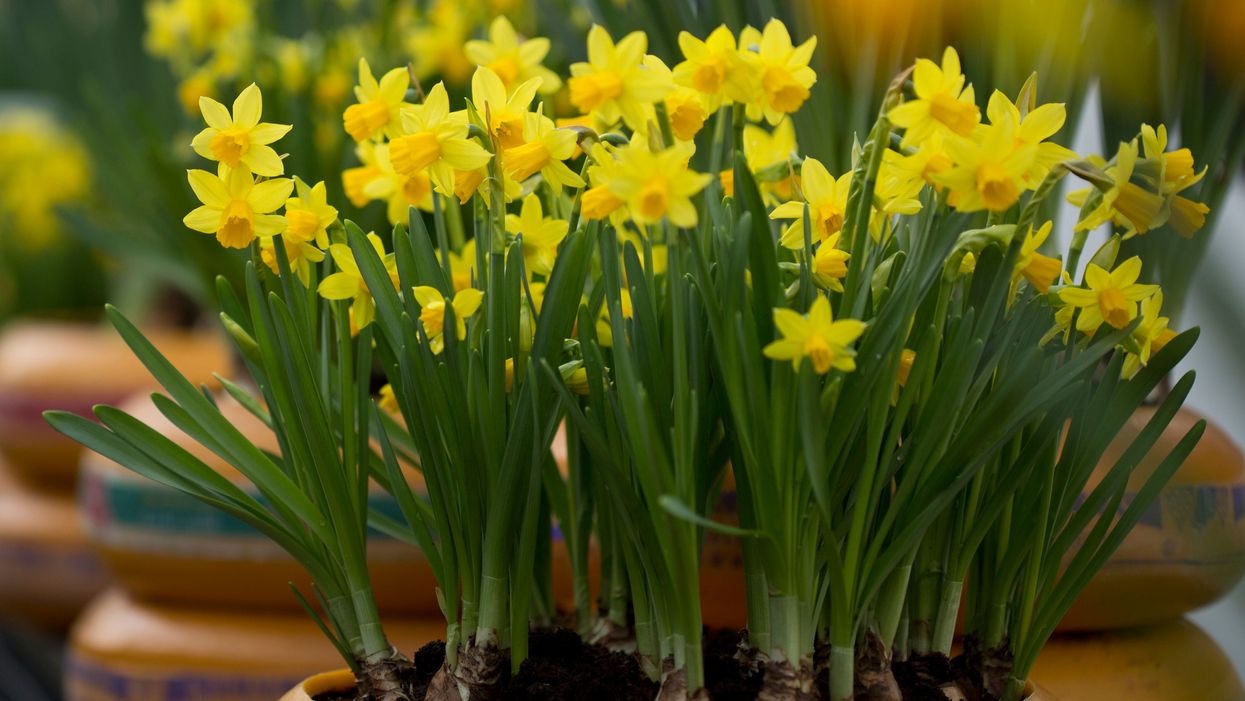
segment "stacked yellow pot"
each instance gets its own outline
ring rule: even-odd
[[[100,326],[65,322],[26,321],[9,324],[0,335],[0,501],[0,616],[54,631],[63,630],[88,600],[105,585],[105,572],[89,546],[76,512],[73,494],[81,446],[51,430],[41,417],[45,409],[62,409],[87,414],[95,403],[113,403],[155,383],[121,339],[110,329]],[[154,332],[151,339],[196,382],[210,381],[212,371],[226,366],[228,357],[223,345],[211,335],[181,331]]]
[[[78,501],[91,540],[117,584],[93,601],[71,632],[65,687],[68,701],[152,701],[190,699],[197,701],[270,701],[306,675],[343,663],[289,590],[292,582],[312,598],[302,568],[270,541],[246,525],[183,494],[151,482],[93,453],[83,459]],[[444,634],[431,571],[416,549],[373,532],[369,540],[369,561],[377,598],[392,640],[408,653]],[[122,408],[170,437],[208,465],[243,485],[242,476],[170,424],[144,395],[125,402]],[[215,398],[224,415],[259,447],[274,452],[278,446],[271,429],[223,393]],[[372,506],[398,516],[396,502],[378,490],[372,494]]]
[[[1243,701],[1245,692],[1231,662],[1210,637],[1182,616],[1224,597],[1245,575],[1245,455],[1217,425],[1208,421],[1207,431],[1193,453],[1161,493],[1158,500],[1086,589],[1040,656],[1033,677],[1063,701]],[[1204,417],[1186,408],[1173,421],[1131,479],[1138,486],[1192,425]],[[1098,468],[1103,475],[1154,413],[1152,408],[1142,408],[1130,420]]]

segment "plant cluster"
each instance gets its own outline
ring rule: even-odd
[[[217,169],[188,172],[200,204],[184,223],[250,255],[243,294],[220,282],[221,317],[244,362],[248,379],[223,386],[277,433],[279,455],[256,449],[116,311],[112,321],[168,392],[154,398],[165,417],[250,479],[261,501],[122,411],[99,406],[96,419],[50,412],[53,426],[128,467],[231,512],[275,539],[305,566],[315,585],[308,607],[358,676],[363,698],[402,699],[405,659],[386,639],[367,580],[365,531],[376,527],[421,549],[434,571],[446,624],[446,661],[428,693],[431,699],[493,699],[507,671],[524,663],[530,629],[553,623],[550,520],[556,521],[571,554],[577,629],[584,638],[633,651],[667,698],[706,698],[699,572],[706,531],[740,537],[747,582],[746,658],[763,677],[761,698],[900,699],[893,661],[949,652],[963,601],[969,675],[952,682],[998,699],[1019,699],[1035,657],[1061,617],[1195,444],[1202,426],[1190,431],[1135,495],[1126,482],[1190,391],[1191,373],[1174,384],[1148,425],[1096,483],[1090,477],[1118,430],[1188,352],[1197,333],[1169,330],[1159,287],[1141,283],[1142,258],[1118,259],[1122,239],[1145,236],[1198,203],[1181,199],[1199,176],[1187,149],[1167,150],[1162,127],[1144,126],[1107,157],[1083,156],[1052,140],[1065,124],[1065,106],[1040,102],[1036,75],[1014,97],[995,90],[981,106],[954,49],[918,62],[894,79],[841,174],[797,149],[790,119],[811,97],[815,37],[796,45],[782,22],[679,37],[674,65],[650,54],[642,31],[615,38],[598,25],[587,33],[587,60],[570,66],[567,112],[540,101],[558,78],[540,66],[540,39],[474,69],[469,100],[454,105],[441,82],[424,91],[401,66],[378,76],[360,61],[355,102],[341,116],[362,163],[341,174],[350,200],[384,200],[394,230],[383,237],[340,219],[324,184],[288,179],[276,146],[291,127],[264,122],[260,88],[247,86],[230,107],[202,97],[203,128],[191,146]],[[1042,212],[1069,175],[1082,179],[1079,222],[1060,254]],[[394,493],[402,520],[366,510],[369,480]],[[715,515],[725,484],[734,486],[738,524]],[[1113,230],[1080,270],[1090,231]],[[599,552],[600,602],[590,596],[593,543]],[[552,458],[560,424],[565,426],[566,466]]]

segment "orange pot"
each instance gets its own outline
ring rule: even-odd
[[[1155,626],[1117,631],[1057,635],[1043,648],[1032,673],[1032,677],[1064,701],[1243,701],[1245,694],[1234,667],[1215,642],[1193,623],[1182,619]]]
[[[83,456],[78,499],[90,537],[116,581],[133,596],[146,601],[193,605],[292,611],[302,611],[287,583],[307,584],[308,578],[300,565],[274,543],[248,525],[193,498],[145,478],[95,453]],[[368,542],[369,566],[376,598],[383,613],[439,615],[434,574],[419,549],[374,532]],[[124,402],[121,408],[143,421],[231,480],[246,485],[243,477],[227,463],[173,426],[144,394]],[[278,451],[277,438],[265,424],[223,393],[216,400],[223,414],[256,445],[268,451]],[[371,496],[372,505],[400,519],[400,512],[393,498],[376,487]],[[415,490],[423,492],[422,478],[412,469],[408,475]]]
[[[700,574],[700,588],[703,623],[711,628],[742,630],[747,625],[746,590],[742,550],[739,538],[707,530],[702,551]],[[712,519],[731,525],[738,525],[739,521],[733,472],[727,472],[717,508],[712,515]]]
[[[86,415],[98,403],[117,403],[141,388],[155,387],[155,381],[115,331],[102,325],[45,321],[23,321],[10,324],[0,336],[0,448],[14,472],[28,480],[66,490],[72,487],[81,446],[51,429],[42,418],[43,410],[60,409]],[[213,373],[227,370],[230,362],[227,348],[216,333],[160,330],[149,333],[150,340],[195,383],[211,383]]]
[[[106,583],[105,572],[84,534],[71,495],[33,489],[17,480],[0,464],[0,613],[38,627],[58,631],[66,629],[80,610]]]
[[[341,659],[313,622],[304,613],[210,611],[135,602],[118,589],[111,589],[91,604],[72,630],[65,676],[65,698],[72,701],[271,701],[316,670],[341,665]],[[384,626],[392,642],[408,656],[425,643],[445,637],[445,625],[441,619],[386,618]]]
[[[329,672],[320,673],[306,679],[284,694],[279,701],[314,701],[316,695],[333,692],[346,692],[355,688],[355,680],[353,674],[347,669],[342,669]],[[1026,688],[1028,701],[1057,701],[1056,697],[1031,683]]]
[[[1059,627],[1065,631],[1105,630],[1168,621],[1218,600],[1231,591],[1245,573],[1245,455],[1214,423],[1208,423],[1206,432],[1189,458],[1159,495],[1159,499],[1088,586]],[[1136,489],[1200,416],[1192,410],[1183,408],[1133,475],[1129,486]],[[1105,455],[1091,488],[1154,414],[1154,407],[1143,407],[1135,413]]]

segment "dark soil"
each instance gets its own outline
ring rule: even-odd
[[[659,686],[645,677],[637,660],[630,655],[611,651],[599,646],[585,644],[574,631],[556,628],[532,632],[529,641],[529,657],[522,665],[518,673],[509,679],[500,697],[508,701],[579,701],[583,699],[606,701],[651,701],[656,695]],[[413,699],[423,699],[433,677],[444,663],[445,647],[443,641],[428,643],[414,654],[410,684]],[[360,701],[354,692],[316,695],[315,701]]]
[[[599,646],[585,644],[574,631],[563,629],[533,631],[530,637],[529,655],[511,681],[502,698],[517,701],[578,701],[583,699],[627,701],[652,701],[659,687],[645,677],[638,662],[633,656],[608,650]]]
[[[751,669],[749,665],[741,662],[737,655],[742,638],[741,632],[722,630],[707,632],[704,642],[705,657],[704,668],[707,687],[712,701],[753,701],[760,691],[763,677],[761,671]]]
[[[956,678],[953,673],[951,660],[940,653],[913,656],[907,660],[894,662],[892,666],[894,675],[902,692],[905,701],[946,701],[947,698],[940,687],[944,684],[952,681]]]

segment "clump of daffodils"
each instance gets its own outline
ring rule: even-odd
[[[268,312],[229,327],[254,366],[269,365],[302,334],[318,365],[295,353],[291,395],[336,375],[315,399],[352,386],[350,401],[328,402],[343,460],[358,468],[371,438],[378,438],[392,489],[406,496],[388,436],[404,433],[427,479],[428,503],[386,526],[425,549],[434,565],[447,624],[447,664],[433,684],[487,699],[507,658],[517,670],[530,625],[551,620],[552,602],[534,568],[552,510],[573,551],[577,628],[588,639],[629,638],[644,669],[675,695],[705,688],[696,568],[705,529],[747,538],[749,640],[766,698],[802,698],[825,681],[812,671],[818,648],[828,652],[830,697],[844,701],[862,684],[877,698],[895,699],[891,654],[949,653],[967,572],[999,571],[967,583],[990,608],[973,629],[989,647],[982,683],[998,697],[1017,698],[1033,658],[1078,582],[1058,577],[1059,554],[1108,547],[1104,529],[1079,540],[1057,528],[1085,525],[1077,504],[1052,501],[1050,475],[1086,476],[1113,434],[1110,418],[1127,416],[1189,348],[1193,336],[1170,329],[1161,290],[1143,276],[1151,261],[1119,255],[1120,243],[1168,226],[1187,237],[1205,221],[1206,207],[1188,196],[1202,175],[1187,148],[1170,150],[1165,128],[1146,125],[1108,157],[1078,154],[1057,141],[1067,116],[1063,103],[1041,103],[1035,76],[1015,95],[975,90],[954,48],[916,62],[886,91],[879,116],[842,172],[797,145],[792,118],[814,94],[816,37],[795,41],[783,22],[678,37],[679,56],[653,56],[643,31],[616,37],[599,25],[587,32],[585,58],[560,77],[544,65],[550,43],[495,20],[482,37],[459,42],[453,9],[434,2],[447,33],[415,36],[421,56],[447,58],[434,84],[413,81],[411,67],[356,61],[353,96],[336,120],[357,158],[340,176],[344,201],[332,201],[330,183],[288,177],[280,143],[292,127],[264,121],[261,89],[251,84],[228,107],[208,96],[197,101],[205,124],[190,146],[214,166],[187,174],[201,205],[185,217],[186,226],[253,255],[249,296],[268,289]],[[396,663],[365,596],[329,613],[338,632],[358,628],[372,637],[335,639],[367,684],[387,689]],[[1088,184],[1067,196],[1082,212],[1062,251],[1045,211],[1063,177]],[[608,539],[609,610],[596,612],[588,599],[587,542]],[[741,525],[727,527],[709,517],[727,468],[737,477]],[[366,232],[340,213],[381,202],[393,234]],[[548,459],[556,426],[565,419],[574,460],[559,474]],[[365,389],[373,358],[387,376],[375,416]],[[1141,506],[1106,491],[1089,504],[1122,508],[1121,529]],[[1028,542],[981,547],[999,522]],[[1046,497],[1041,514],[1013,501],[1021,484]],[[1131,465],[1118,465],[1103,489],[1124,488]],[[1080,271],[1089,236],[1105,231],[1104,241]],[[1086,405],[1105,408],[1091,421],[1071,421]],[[1022,528],[1022,516],[1052,521],[1051,529]],[[1188,388],[1182,381],[1165,406],[1178,406]],[[1067,424],[1073,450],[1057,451]]]
[[[0,235],[4,240],[2,246],[28,250],[38,250],[59,236],[63,228],[58,213],[59,209],[84,202],[90,190],[90,171],[87,153],[81,144],[70,134],[59,126],[52,115],[42,110],[15,108],[0,112],[0,220]]]

